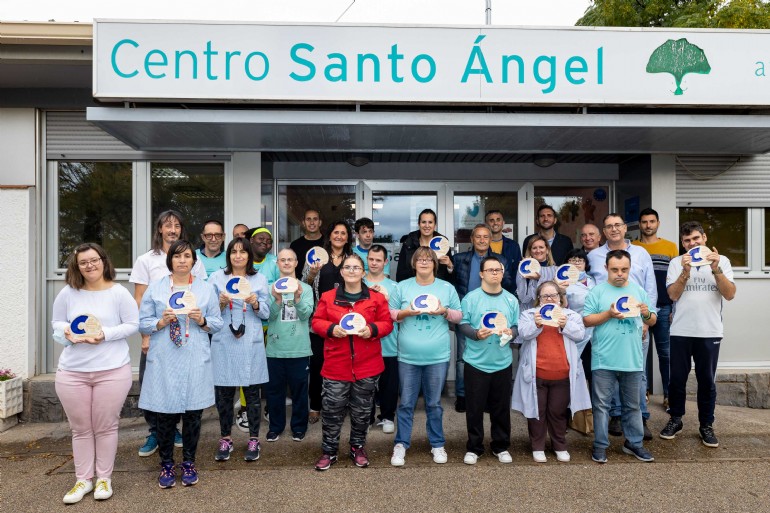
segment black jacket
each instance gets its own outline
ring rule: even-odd
[[[401,249],[399,253],[396,280],[399,282],[415,276],[415,271],[411,266],[411,259],[415,252],[420,246],[420,232],[417,230],[410,233],[404,237]],[[437,278],[453,283],[453,276],[448,270],[447,265],[439,264]],[[432,237],[441,236],[443,235],[434,231]],[[447,255],[452,259],[452,252],[451,247]]]

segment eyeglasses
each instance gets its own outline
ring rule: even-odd
[[[224,234],[222,233],[216,233],[212,234],[202,234],[202,237],[206,240],[218,240],[223,238]]]
[[[619,230],[626,225],[624,224],[626,223],[614,223],[616,224],[605,225],[604,228],[606,230]]]
[[[363,270],[364,269],[360,266],[354,266],[346,265],[348,266],[343,266],[342,269],[347,272],[359,272]]]
[[[557,299],[559,296],[559,294],[543,294],[538,297],[541,299],[547,299],[545,300]]]
[[[491,269],[486,269],[481,272],[483,272],[490,273],[494,275],[500,274],[504,272],[505,271],[501,268],[495,268]]]
[[[293,258],[282,258],[277,260],[281,263],[290,263],[295,261],[297,259]]]
[[[581,258],[571,258],[567,261],[569,264],[573,264],[576,265],[585,263],[585,260]]]
[[[424,264],[433,263],[433,260],[428,258],[421,258],[416,260],[417,263]]]
[[[93,258],[89,260],[79,261],[77,265],[81,268],[86,268],[90,266],[96,267],[102,260],[102,258]]]

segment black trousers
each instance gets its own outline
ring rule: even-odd
[[[246,398],[246,409],[249,426],[249,433],[251,438],[258,438],[259,434],[261,410],[260,391],[259,393],[260,385],[249,385],[251,386],[241,387],[215,386],[215,393],[216,407],[218,412],[220,424],[220,433],[222,437],[230,436],[232,429],[234,413],[234,400],[239,388],[243,389],[245,400]]]
[[[201,422],[203,410],[189,410],[182,414],[176,413],[171,414],[154,412],[157,420],[157,428],[158,446],[161,463],[174,463],[173,457],[174,441],[176,430],[176,426],[181,418],[183,424],[182,428],[183,448],[183,461],[188,462],[194,462],[201,430]]]
[[[468,433],[467,450],[481,456],[484,452],[484,411],[486,406],[489,410],[491,425],[491,449],[495,454],[509,449],[511,434],[510,403],[512,392],[512,365],[497,372],[488,373],[480,370],[465,361],[465,374],[466,424]]]
[[[397,357],[383,357],[385,368],[379,379],[378,385],[378,389],[375,396],[380,405],[380,414],[378,418],[381,420],[387,420],[394,421],[396,410],[398,403],[399,379],[398,370],[398,362]],[[373,411],[377,408],[375,404]]]
[[[314,333],[310,333],[312,356],[310,357],[309,370],[309,395],[310,409],[314,411],[321,411],[322,407],[322,399],[321,399],[323,384],[323,380],[321,373],[324,361],[324,339]]]

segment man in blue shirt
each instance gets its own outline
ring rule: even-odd
[[[640,406],[641,398],[638,392],[644,370],[642,344],[643,326],[653,326],[657,319],[653,305],[644,289],[629,280],[632,264],[632,256],[626,250],[613,250],[608,253],[605,260],[605,266],[608,276],[607,281],[594,287],[587,296],[584,309],[584,323],[586,327],[595,327],[592,339],[592,397],[595,434],[592,459],[599,463],[607,463],[606,450],[609,446],[608,427],[610,404],[616,385],[620,388],[623,433],[626,438],[623,447],[624,452],[646,462],[654,461],[653,457],[643,446],[644,433]],[[639,306],[639,314],[634,317],[627,317],[619,310],[626,306],[632,308]]]

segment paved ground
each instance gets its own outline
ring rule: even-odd
[[[424,428],[424,412],[419,410],[414,437],[405,468],[393,468],[389,464],[393,436],[372,428],[367,448],[373,465],[361,470],[344,458],[328,472],[316,472],[311,468],[320,451],[320,424],[313,425],[302,443],[285,436],[275,443],[264,443],[261,460],[248,464],[241,459],[247,436],[235,430],[236,448],[229,462],[219,463],[212,461],[218,437],[218,423],[214,409],[207,410],[197,458],[202,480],[196,487],[162,490],[156,485],[158,455],[140,459],[135,453],[146,435],[142,418],[121,420],[120,444],[113,479],[115,494],[109,501],[97,502],[89,495],[79,504],[66,507],[72,511],[148,512],[163,511],[205,512],[210,511],[314,511],[357,512],[362,511],[415,512],[419,511],[616,512],[770,512],[770,411],[717,406],[716,430],[721,444],[717,450],[700,445],[695,415],[685,416],[685,429],[673,442],[656,439],[646,445],[657,459],[647,465],[619,452],[623,438],[613,438],[607,465],[598,465],[590,460],[591,439],[573,431],[568,434],[572,463],[557,463],[551,453],[547,464],[532,463],[523,416],[513,412],[513,465],[501,465],[492,455],[484,455],[475,467],[462,464],[466,436],[464,416],[453,411],[450,398],[444,404],[449,464],[437,465],[432,462]],[[47,512],[64,508],[61,498],[75,481],[67,424],[20,425],[0,435],[0,511]],[[668,419],[655,396],[651,400],[653,432],[660,430]],[[695,403],[688,403],[688,411],[695,412]],[[347,440],[347,425],[342,440]]]

